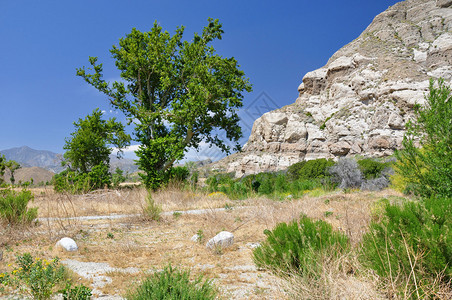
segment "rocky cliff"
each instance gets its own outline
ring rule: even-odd
[[[429,85],[429,79],[442,77],[447,81],[452,80],[452,0],[407,0],[396,4],[377,16],[364,32],[356,39],[339,50],[331,57],[326,65],[305,75],[298,89],[299,95],[294,104],[267,113],[255,121],[251,135],[242,152],[232,155],[214,165],[229,172],[235,171],[237,176],[265,171],[273,171],[283,169],[298,161],[319,158],[336,158],[342,156],[357,155],[377,157],[391,155],[401,144],[404,133],[404,125],[412,116],[412,108],[417,103],[422,104]]]

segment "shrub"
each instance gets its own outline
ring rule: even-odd
[[[354,159],[348,158],[340,158],[336,164],[329,169],[329,172],[332,176],[332,181],[338,183],[340,188],[344,189],[351,188],[360,188],[362,181],[362,174],[358,167],[357,163]]]
[[[121,183],[125,182],[126,178],[124,175],[124,173],[122,169],[116,168],[114,173],[111,176],[111,181],[114,187],[119,187],[120,183]]]
[[[399,162],[396,170],[406,178],[414,192],[422,196],[442,195],[447,197],[452,195],[452,121],[452,98],[450,89],[441,78],[436,89],[433,80],[430,81],[430,91],[426,99],[426,103],[424,107],[417,105],[414,107],[415,117],[415,121],[411,121],[406,125],[407,129],[402,143],[403,149],[395,152]],[[420,148],[416,147],[419,142]]]
[[[253,252],[253,257],[255,264],[259,267],[269,269],[276,273],[298,271],[303,275],[305,273],[318,272],[319,261],[323,259],[324,255],[329,256],[330,255],[334,256],[339,255],[349,247],[348,238],[343,234],[339,232],[333,231],[331,225],[321,220],[314,221],[303,215],[298,222],[294,221],[290,223],[279,223],[272,231],[266,230],[264,232],[267,238],[260,247],[256,248]]]
[[[288,172],[290,178],[294,179],[318,179],[322,178],[329,177],[328,169],[334,165],[334,161],[321,158],[323,159],[318,159],[300,162],[293,165],[289,167]]]
[[[180,182],[184,182],[188,177],[190,174],[189,170],[187,167],[183,167],[177,166],[179,167],[175,167],[171,168],[169,175],[171,180]]]
[[[59,291],[62,295],[63,300],[87,300],[91,299],[92,293],[91,289],[83,285],[78,285],[74,287],[69,283],[67,283],[65,289]]]
[[[37,216],[37,208],[27,208],[29,202],[33,200],[34,198],[33,194],[29,191],[25,190],[18,192],[7,189],[9,190],[0,191],[0,217],[9,224],[13,225],[20,224],[30,224]]]
[[[361,190],[378,191],[379,191],[388,187],[390,183],[390,181],[384,176],[380,176],[382,177],[372,179],[364,180],[361,184]]]
[[[447,284],[452,278],[452,234],[450,230],[452,223],[450,216],[452,212],[452,198],[439,197],[426,199],[422,202],[406,202],[401,205],[395,205],[387,204],[380,222],[373,221],[370,226],[370,231],[364,236],[362,246],[362,260],[365,265],[375,270],[378,275],[392,282],[398,283],[400,287],[400,293],[407,287],[421,295],[427,294],[439,274],[443,274],[443,282]]]
[[[193,281],[190,281],[190,271],[182,271],[169,265],[164,268],[163,271],[154,273],[148,278],[134,291],[127,296],[127,299],[136,300],[161,299],[201,299],[215,299],[218,294],[211,281],[205,280],[200,276]]]
[[[306,163],[306,161],[300,161],[300,162],[293,164],[287,169],[287,174],[290,180],[296,180],[298,179],[300,170],[301,170]]]
[[[73,171],[68,169],[61,172],[53,177],[54,190],[57,192],[67,192],[75,194],[78,193],[84,193],[88,192],[92,190],[105,188],[110,186],[112,178],[110,173],[108,171],[108,165],[101,164],[92,168],[90,172],[85,173]]]
[[[159,221],[160,219],[160,215],[162,211],[162,209],[160,205],[156,204],[150,192],[149,193],[145,200],[146,204],[144,208],[143,209],[143,214],[145,218],[151,220],[155,221]]]
[[[17,267],[7,276],[7,281],[2,283],[19,289],[22,291],[30,294],[36,300],[49,299],[53,293],[53,290],[57,283],[61,281],[64,277],[64,267],[59,264],[59,260],[58,258],[48,261],[44,259],[34,258],[28,253],[24,253],[23,255],[18,255],[16,258]]]
[[[366,158],[367,159],[362,159],[357,161],[359,168],[366,179],[372,179],[380,177],[381,174],[382,176],[382,171],[389,166],[387,165],[389,164],[379,162],[372,159]]]

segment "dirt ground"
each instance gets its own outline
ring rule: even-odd
[[[135,188],[128,190],[111,190],[82,195],[67,195],[55,194],[50,190],[33,190],[36,196],[32,206],[38,207],[39,221],[37,225],[29,228],[15,229],[3,226],[0,231],[0,242],[3,258],[0,262],[0,271],[8,271],[8,265],[14,263],[15,255],[29,252],[34,256],[49,259],[58,256],[65,265],[73,271],[76,280],[94,288],[95,295],[123,296],[149,273],[161,269],[168,264],[190,270],[193,277],[201,274],[215,283],[224,299],[288,299],[287,283],[268,272],[255,267],[252,256],[253,248],[265,239],[264,230],[273,228],[276,224],[298,218],[302,212],[313,218],[326,220],[337,229],[346,233],[355,245],[359,242],[370,221],[372,211],[376,209],[375,202],[382,198],[397,199],[401,196],[396,191],[386,190],[379,192],[352,192],[346,194],[340,191],[328,193],[307,193],[304,198],[281,201],[276,201],[263,198],[244,200],[230,200],[221,193],[208,195],[173,188],[153,195],[153,199],[162,207],[164,213],[158,222],[145,220],[142,215],[147,193],[143,189]],[[204,246],[208,240],[224,229],[234,234],[234,246],[215,253]],[[62,252],[55,248],[55,244],[61,237],[70,237],[77,242],[79,250],[75,252]],[[81,216],[107,216],[120,215],[117,219],[80,219]],[[200,214],[182,214],[178,211],[204,209]],[[201,242],[192,242],[191,237],[198,233],[203,237]],[[362,288],[366,288],[366,284],[362,282]]]

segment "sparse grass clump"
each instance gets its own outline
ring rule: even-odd
[[[163,271],[154,273],[142,282],[135,291],[132,291],[127,297],[127,299],[134,300],[163,299],[185,299],[189,300],[194,299],[204,300],[216,298],[217,292],[214,286],[210,280],[203,280],[202,276],[197,277],[194,281],[190,281],[190,272],[177,269],[169,265],[164,268]]]
[[[317,275],[320,271],[321,261],[330,256],[338,256],[349,248],[349,242],[347,236],[332,229],[331,225],[322,220],[314,221],[303,215],[299,221],[293,221],[290,223],[280,223],[271,231],[266,229],[264,232],[267,238],[261,245],[253,251],[253,255],[254,261],[258,267],[269,269],[278,274],[282,274],[296,271],[302,276]]]
[[[30,201],[32,201],[34,198],[33,194],[28,190],[24,190],[17,192],[13,190],[8,189],[6,190],[0,191],[0,218],[8,224],[12,225],[23,224],[28,224],[32,223],[37,216],[37,208],[29,208],[27,207]]]
[[[149,193],[145,200],[146,202],[144,207],[143,208],[143,214],[144,218],[150,220],[155,221],[159,221],[160,219],[160,215],[162,211],[162,207],[156,203],[154,199],[152,197],[151,193]]]

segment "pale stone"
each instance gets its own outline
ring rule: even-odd
[[[338,156],[343,156],[345,155],[349,152],[351,148],[350,144],[344,141],[340,141],[338,142],[333,144],[329,146],[331,153]]]
[[[208,249],[215,250],[219,248],[222,249],[232,246],[232,245],[234,241],[234,236],[231,232],[223,231],[219,233],[214,237],[207,242],[206,246]]]
[[[198,234],[196,234],[192,236],[190,240],[193,242],[200,242],[201,240],[201,236]]]
[[[55,248],[62,250],[64,250],[70,252],[77,251],[78,249],[78,247],[75,241],[72,239],[68,237],[65,237],[61,239],[56,243]]]
[[[427,58],[427,52],[417,51],[419,50],[414,49],[413,52],[413,56],[415,61],[420,62],[425,62]]]

